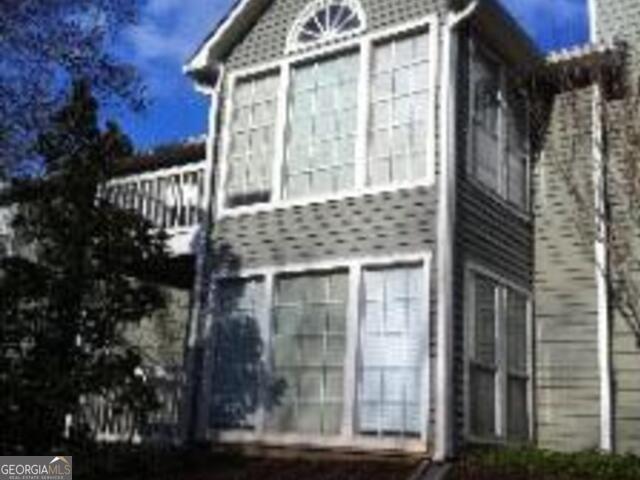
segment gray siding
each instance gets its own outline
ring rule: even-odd
[[[616,451],[623,453],[630,452],[640,455],[640,345],[637,337],[632,331],[626,319],[615,310],[612,313],[612,336],[615,420],[614,426]],[[624,236],[629,236],[634,239],[631,259],[627,262],[631,265],[633,283],[640,284],[640,229],[637,222],[630,222],[629,212],[625,206],[626,200],[620,189],[624,176],[622,161],[625,144],[628,140],[626,132],[616,127],[623,127],[629,123],[629,110],[638,98],[626,101],[615,101],[607,103],[607,109],[611,118],[609,136],[610,195],[611,211],[615,224],[620,226]],[[607,0],[598,2],[598,35],[603,40],[614,38],[626,41],[629,47],[628,83],[635,89],[640,71],[640,2],[633,0]],[[636,96],[638,91],[631,91],[629,95]]]
[[[563,450],[575,450],[597,448],[599,444],[599,377],[597,359],[597,314],[595,274],[589,219],[584,223],[578,219],[578,210],[568,188],[565,172],[571,172],[572,183],[589,199],[593,198],[591,184],[592,164],[591,145],[592,119],[591,110],[591,88],[582,91],[560,94],[554,99],[550,115],[549,132],[544,142],[544,153],[535,169],[535,268],[537,408],[537,426],[539,443],[542,447]]]
[[[457,122],[458,141],[456,145],[458,162],[457,167],[457,215],[455,231],[454,298],[454,315],[455,333],[454,348],[455,374],[454,379],[455,409],[458,445],[464,441],[463,435],[466,413],[464,409],[465,327],[465,302],[464,271],[468,261],[483,265],[492,271],[526,288],[530,287],[532,275],[532,231],[531,224],[524,214],[518,213],[502,199],[498,197],[467,177],[467,164],[469,148],[469,69],[470,65],[468,31],[462,38],[460,46],[460,60],[457,78],[458,85]]]
[[[216,242],[230,245],[239,257],[243,267],[280,266],[289,264],[367,256],[382,256],[394,253],[420,252],[433,247],[435,243],[435,211],[437,207],[436,189],[418,188],[413,189],[339,200],[267,212],[224,218],[220,220],[216,229]]]
[[[229,55],[226,64],[229,69],[244,68],[280,58],[284,54],[288,32],[299,14],[311,0],[279,0],[271,2],[264,13],[242,41],[235,46]],[[433,13],[444,11],[448,0],[402,0],[398,1],[380,0],[361,0],[367,19],[368,31],[372,31],[420,18]]]

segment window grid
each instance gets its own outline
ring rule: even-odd
[[[230,131],[229,162],[226,182],[227,203],[231,206],[269,202],[271,198],[271,184],[272,166],[275,153],[275,120],[277,109],[277,89],[279,73],[270,73],[262,76],[239,81],[234,87]]]
[[[289,98],[286,158],[283,178],[284,198],[293,198],[339,192],[354,187],[355,156],[357,119],[357,91],[359,71],[359,54],[350,53],[336,58],[325,59],[309,64],[304,64],[293,68]]]
[[[316,0],[308,5],[297,18],[287,37],[287,52],[314,47],[348,37],[364,31],[366,27],[366,19],[362,8],[358,0]]]
[[[429,94],[429,36],[425,32],[405,37],[396,38],[374,45],[370,75],[370,109],[368,135],[369,149],[369,158],[367,164],[367,185],[389,184],[423,178],[427,175],[425,162],[427,147],[426,141],[427,109]]]
[[[326,46],[319,52],[299,53],[292,57],[258,68],[232,74],[230,78],[230,90],[244,79],[278,69],[281,73],[278,100],[278,110],[274,154],[271,196],[265,201],[248,200],[234,205],[229,203],[225,189],[218,190],[218,206],[221,216],[231,216],[247,212],[262,211],[343,197],[350,193],[363,194],[396,189],[402,186],[422,185],[433,182],[435,147],[430,139],[434,136],[432,129],[435,114],[434,89],[435,71],[431,61],[438,45],[432,33],[432,26],[437,23],[435,17],[425,17],[414,22],[357,40],[352,40],[333,46]],[[291,194],[286,182],[290,129],[290,100],[293,95],[291,81],[296,66],[320,59],[335,58],[355,51],[363,58],[355,68],[360,78],[357,90],[357,113],[353,119],[355,125],[353,132],[355,145],[349,148],[353,166],[340,182],[350,184],[349,188],[337,188],[332,192],[328,187],[324,193]],[[412,178],[404,182],[372,183],[368,181],[368,157],[370,122],[370,98],[368,94],[372,63],[368,58],[375,45],[394,39],[411,38],[419,34],[423,37],[425,56],[430,60],[421,67],[425,69],[425,102],[419,102],[426,112],[424,147],[424,163],[416,159]],[[230,167],[230,131],[231,115],[227,113],[221,178],[227,178]]]
[[[499,346],[497,339],[499,328],[497,320],[498,310],[498,285],[489,278],[478,275],[474,280],[472,293],[474,301],[474,318],[472,332],[472,346],[470,358],[470,379],[471,391],[477,394],[471,399],[470,421],[472,432],[480,436],[497,436],[496,394],[499,364]]]
[[[214,335],[213,382],[209,418],[209,423],[213,428],[255,430],[261,395],[260,388],[262,377],[262,344],[259,323],[262,316],[265,295],[264,280],[251,279],[219,281],[217,285],[219,320],[213,329]]]
[[[471,137],[470,141],[471,147],[470,172],[476,180],[505,199],[510,204],[521,210],[527,210],[529,206],[529,139],[528,108],[526,96],[509,81],[505,67],[481,48],[476,45],[472,54]]]
[[[305,433],[339,434],[342,418],[343,386],[347,299],[345,295],[348,276],[346,272],[336,273],[287,276],[276,278],[276,297],[274,303],[273,333],[272,337],[274,372],[285,381],[287,390],[271,423],[270,428],[277,431],[297,431]]]
[[[477,439],[524,442],[530,439],[530,380],[528,296],[486,275],[474,271],[470,277],[471,287],[468,291],[471,306],[470,311],[468,365],[468,417],[469,433]]]
[[[422,269],[418,267],[394,267],[382,269],[368,269],[363,272],[365,309],[361,316],[360,337],[361,359],[358,377],[358,409],[359,417],[358,428],[361,433],[382,436],[394,435],[404,437],[415,437],[420,435],[422,378],[421,340],[425,333],[422,318]]]
[[[392,448],[414,448],[426,440],[430,401],[426,373],[429,363],[428,320],[422,316],[428,313],[428,294],[430,255],[416,256],[408,255],[382,261],[373,259],[360,261],[345,266],[340,264],[312,264],[288,273],[270,269],[245,271],[246,276],[216,279],[217,313],[226,304],[235,307],[235,313],[257,319],[261,337],[267,348],[260,351],[265,362],[264,379],[259,386],[259,397],[268,403],[259,403],[256,415],[246,419],[245,423],[218,427],[221,440],[237,441],[238,439],[276,441],[282,432],[291,438],[314,443],[319,434],[341,437],[349,443],[370,445],[374,441]],[[365,312],[364,273],[368,271],[403,272],[404,278],[411,277],[408,295],[396,289],[394,296],[405,315],[389,323],[388,330],[405,334],[405,338],[421,340],[406,353],[418,360],[420,378],[407,383],[417,397],[418,411],[412,413],[417,426],[415,430],[402,432],[395,429],[367,432],[358,429],[357,401],[360,384],[361,328]],[[328,321],[329,328],[324,328],[321,350],[330,352],[331,337],[343,337],[339,355],[327,355],[341,372],[330,384],[328,375],[322,376],[325,403],[330,407],[339,404],[339,411],[335,415],[330,409],[318,410],[317,419],[327,412],[321,425],[318,421],[299,423],[300,428],[290,428],[295,422],[282,425],[282,403],[297,403],[296,408],[319,403],[294,400],[299,391],[297,384],[293,396],[280,396],[285,379],[280,368],[277,338],[284,339],[293,337],[292,333],[306,333],[298,328],[302,323],[292,323],[278,310],[300,307],[301,302],[293,301],[300,294],[282,284],[289,279],[304,279],[307,283],[298,288],[298,292],[314,292],[302,304],[319,306],[324,309],[337,309],[340,313]],[[239,292],[248,292],[250,284],[261,293],[261,300],[246,308],[247,302],[237,301]],[[303,367],[315,364],[309,360],[311,349],[305,348],[300,357],[306,361],[296,363]],[[402,330],[407,323],[415,323],[421,330],[412,328],[409,334]],[[405,387],[405,393],[398,389],[400,401],[409,405],[405,399],[410,396]],[[221,294],[221,286],[232,286],[230,295]],[[318,323],[307,322],[301,325],[307,328]],[[391,368],[408,370],[402,364]],[[364,439],[373,433],[377,439]],[[307,331],[309,337],[313,338],[314,331]],[[330,373],[331,363],[324,370]],[[320,362],[316,362],[316,367],[324,367]],[[213,389],[217,385],[214,376]],[[403,413],[402,418],[411,417]]]

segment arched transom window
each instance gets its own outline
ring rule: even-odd
[[[292,51],[335,40],[362,32],[365,28],[365,18],[363,10],[358,1],[354,0],[316,0],[303,11],[294,24],[287,42],[287,50]]]

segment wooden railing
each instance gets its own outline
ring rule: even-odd
[[[161,376],[148,376],[148,381],[155,391],[160,407],[149,415],[145,424],[141,425],[132,412],[118,410],[107,396],[95,396],[85,399],[84,406],[84,422],[90,429],[94,438],[99,442],[112,443],[133,442],[131,443],[149,442],[176,443],[180,441],[180,414],[182,403],[183,375],[180,370],[164,372]]]
[[[114,179],[110,181],[106,189],[106,197],[115,204],[123,208],[133,209],[141,214],[155,225],[168,231],[192,228],[198,226],[202,220],[204,209],[205,172],[204,161],[184,166],[128,176]]]

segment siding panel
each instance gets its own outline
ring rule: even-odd
[[[262,16],[251,29],[244,39],[237,44],[230,53],[226,64],[229,69],[242,68],[278,59],[284,55],[287,35],[297,16],[311,0],[276,0],[269,5]],[[406,0],[391,2],[387,0],[360,0],[367,17],[368,31],[374,31],[423,17],[429,14],[444,11],[447,0]]]
[[[561,450],[575,450],[597,448],[599,444],[599,377],[597,359],[597,307],[592,244],[580,232],[573,200],[562,172],[569,168],[582,183],[578,186],[591,198],[591,89],[573,94],[562,94],[555,98],[551,111],[549,133],[544,142],[544,154],[535,167],[535,278],[537,366],[536,379],[537,425],[539,446]]]
[[[638,337],[630,329],[626,319],[614,310],[612,319],[613,334],[612,338],[613,360],[615,421],[614,426],[616,450],[621,453],[631,452],[640,455],[640,355],[640,345]],[[627,139],[624,128],[629,122],[629,108],[634,108],[637,97],[628,100],[608,102],[607,109],[610,116],[610,128],[608,141],[610,174],[610,191],[614,223],[624,227],[626,232],[622,234],[632,238],[632,257],[626,261],[637,263],[640,258],[640,229],[636,222],[631,225],[628,209],[619,206],[627,203],[619,185],[625,185],[621,162]],[[640,3],[636,0],[598,0],[597,7],[598,33],[602,41],[613,38],[628,42],[628,82],[635,89],[640,71]],[[631,274],[632,282],[639,286],[640,276],[637,272]],[[634,91],[631,95],[638,95]]]

